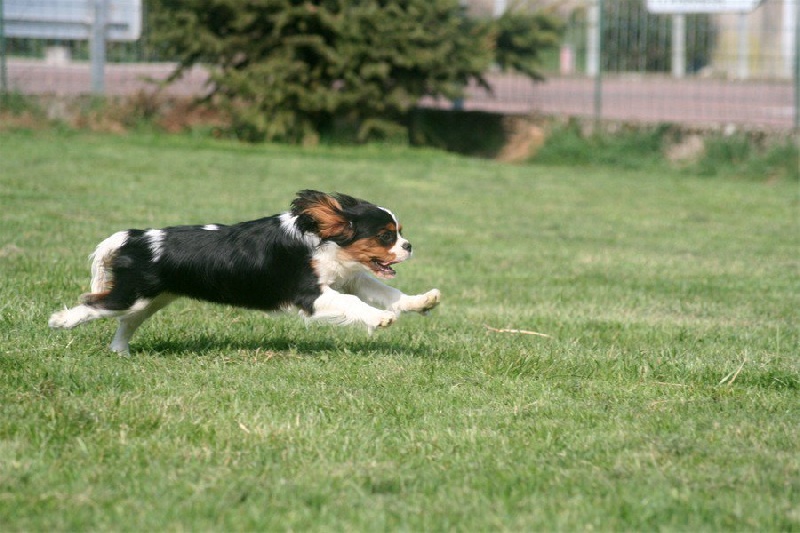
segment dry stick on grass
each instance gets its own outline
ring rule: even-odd
[[[730,373],[723,378],[719,383],[719,385],[725,384],[726,381],[729,386],[735,381],[746,362],[745,358],[735,372]]]
[[[500,329],[492,327],[488,325],[483,326],[490,331],[498,333],[507,333],[518,334],[531,335],[538,336],[546,338],[553,338],[550,335],[542,333],[532,331],[516,329]]]

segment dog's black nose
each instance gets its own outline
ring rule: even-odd
[[[412,247],[411,243],[407,241],[408,242],[403,243],[402,248],[408,252],[410,253],[412,251]]]

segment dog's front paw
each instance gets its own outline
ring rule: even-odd
[[[441,300],[441,294],[439,289],[433,289],[422,295],[424,298],[422,309],[418,312],[425,314],[437,306],[438,306]]]
[[[375,329],[380,328],[389,327],[397,320],[397,316],[394,312],[388,311],[379,311],[367,321],[367,327],[370,334],[374,332]]]
[[[437,289],[433,289],[423,294],[407,297],[408,299],[402,307],[402,311],[413,311],[425,315],[427,314],[441,302],[441,292]]]

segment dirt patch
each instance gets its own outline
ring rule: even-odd
[[[545,132],[530,117],[517,115],[507,115],[487,112],[432,109],[417,109],[412,113],[409,128],[409,138],[412,145],[433,147],[472,156],[495,159],[506,162],[518,162],[530,159],[544,142]]]
[[[693,163],[699,161],[705,153],[705,142],[702,136],[698,134],[692,134],[687,136],[679,141],[669,145],[664,149],[664,154],[668,161],[675,164]]]
[[[34,130],[44,128],[46,121],[32,112],[28,111],[24,111],[20,113],[0,112],[0,131],[23,130]]]
[[[543,128],[537,125],[533,124],[531,120],[519,117],[508,117],[506,121],[505,132],[506,140],[496,159],[505,162],[521,162],[526,161],[534,157],[536,153],[544,144],[546,137]]]
[[[15,109],[0,110],[0,129],[45,129],[55,124],[62,124],[79,129],[105,133],[120,134],[147,123],[169,133],[178,133],[198,128],[227,128],[231,122],[225,113],[204,102],[197,102],[193,97],[176,97],[143,91],[131,96],[100,99],[88,96],[69,98],[55,97],[28,98]]]

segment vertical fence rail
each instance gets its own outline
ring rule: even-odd
[[[596,0],[596,5],[592,9],[596,14],[591,15],[592,22],[596,28],[591,30],[591,39],[595,41],[592,45],[593,50],[592,54],[597,54],[596,63],[596,72],[594,76],[594,94],[593,101],[594,119],[596,127],[599,127],[602,117],[602,103],[603,99],[602,88],[602,82],[603,66],[602,62],[603,52],[603,10],[604,4],[603,0]]]
[[[5,98],[8,92],[8,82],[7,59],[5,34],[4,11],[4,0],[0,0],[0,92],[3,98]]]
[[[106,32],[108,8],[107,0],[93,0],[93,19],[90,40],[91,82],[92,93],[96,95],[103,95],[105,91],[106,38]]]
[[[794,93],[795,97],[794,104],[794,129],[799,146],[800,144],[800,0],[796,0],[794,7],[795,13],[795,20],[794,35],[795,39],[794,54]]]

